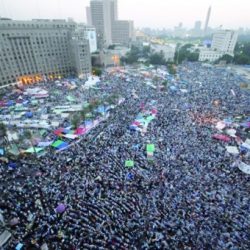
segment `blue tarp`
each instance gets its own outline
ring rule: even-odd
[[[28,118],[32,118],[33,117],[33,113],[31,112],[26,112],[25,117]]]
[[[15,102],[11,100],[7,102],[7,106],[11,106],[15,105]]]
[[[0,148],[0,155],[4,155],[4,149]]]
[[[8,165],[9,168],[15,169],[17,166],[17,164],[13,162],[10,162]]]
[[[64,148],[68,147],[69,144],[65,142],[61,143],[59,146],[55,147],[60,150]]]

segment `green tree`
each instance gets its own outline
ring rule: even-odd
[[[220,58],[217,60],[217,62],[224,61],[228,64],[228,63],[232,63],[234,59],[233,57],[227,54],[224,55]]]
[[[100,76],[102,75],[102,70],[99,68],[93,68],[92,71],[93,75]]]
[[[72,127],[75,129],[77,129],[81,123],[81,117],[86,117],[86,112],[84,115],[82,111],[81,110],[81,116],[77,113],[74,114],[71,120]],[[85,122],[85,119],[84,120]]]
[[[164,87],[166,89],[168,85],[168,81],[166,80],[162,82],[162,84]]]
[[[163,52],[162,51],[159,53],[155,53],[151,54],[149,60],[151,64],[156,65],[164,65],[166,64],[166,60],[165,60]]]
[[[29,140],[29,142],[31,146],[32,147],[36,157],[37,159],[37,153],[34,146],[33,141],[33,135],[31,131],[29,130],[25,130],[24,133],[24,138]]]
[[[176,66],[173,64],[168,64],[168,70],[170,74],[175,75],[176,73]]]

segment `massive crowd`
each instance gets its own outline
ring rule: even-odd
[[[239,87],[240,79],[223,68],[207,68],[198,63],[187,63],[178,68],[179,80],[187,91],[162,91],[145,84],[145,78],[139,75],[129,75],[130,82],[116,74],[104,75],[101,85],[104,91],[117,92],[126,99],[110,113],[110,117],[88,133],[81,142],[58,154],[48,154],[31,164],[17,162],[16,170],[9,170],[5,164],[0,164],[0,207],[5,223],[5,228],[12,233],[12,237],[5,249],[14,249],[19,244],[24,249],[63,249],[67,250],[80,249],[221,249],[233,250],[250,248],[250,222],[249,175],[240,171],[235,163],[243,157],[247,163],[249,154],[235,156],[227,153],[222,142],[213,140],[211,136],[214,128],[202,118],[221,119],[230,116],[250,114],[250,94]],[[146,107],[153,99],[158,112],[155,120],[150,123],[145,134],[130,130],[129,126],[141,110],[142,106]],[[148,143],[154,143],[156,150],[152,159],[148,161],[145,148]],[[124,164],[125,160],[134,160],[134,168],[126,168]],[[59,204],[65,205],[65,211],[56,210]],[[132,92],[136,92],[137,98],[132,97]],[[241,136],[250,135],[247,130]],[[214,106],[214,100],[221,100]],[[235,94],[231,93],[232,88]]]

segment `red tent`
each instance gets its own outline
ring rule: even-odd
[[[222,134],[215,134],[211,136],[213,137],[211,138],[219,140],[226,142],[229,142],[230,141],[230,137],[227,136]]]
[[[58,136],[61,135],[64,130],[64,128],[59,128],[55,130],[54,133],[54,134]]]

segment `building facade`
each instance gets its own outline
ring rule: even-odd
[[[97,50],[97,40],[96,31],[95,27],[83,24],[82,22],[81,24],[77,24],[77,28],[76,29],[79,36],[81,36],[82,39],[84,39],[88,40],[89,43],[90,53],[96,52]]]
[[[238,34],[236,31],[230,30],[218,30],[217,32],[213,34],[212,44],[210,49],[207,48],[201,49],[199,56],[199,61],[208,61],[212,62],[217,60],[223,56],[224,55],[229,55],[233,57],[234,55],[234,50],[237,42]]]
[[[16,82],[29,83],[41,81],[47,79],[54,79],[64,77],[71,75],[78,75],[83,73],[87,74],[91,72],[90,55],[89,50],[86,46],[82,55],[82,57],[87,62],[82,70],[78,71],[77,65],[79,64],[74,55],[73,50],[77,42],[82,45],[84,41],[75,40],[75,44],[72,48],[72,39],[77,25],[72,21],[58,20],[43,20],[21,21],[16,21],[8,19],[0,19],[0,85],[5,85]]]
[[[96,28],[98,49],[106,48],[110,45],[115,44],[121,44],[128,45],[129,41],[131,41],[134,37],[134,29],[132,21],[128,21],[118,20],[118,11],[117,0],[91,0],[90,5],[90,9],[92,25]],[[88,12],[87,15],[88,17]]]
[[[134,41],[134,33],[133,35],[134,30],[134,26],[132,21],[126,21],[121,20],[113,22],[112,29],[112,43],[115,44],[119,44],[127,46],[133,41]]]
[[[230,30],[220,30],[213,34],[212,44],[210,49],[215,50],[223,52],[232,56],[234,55],[234,51],[237,41],[238,37],[238,33],[236,31]]]

